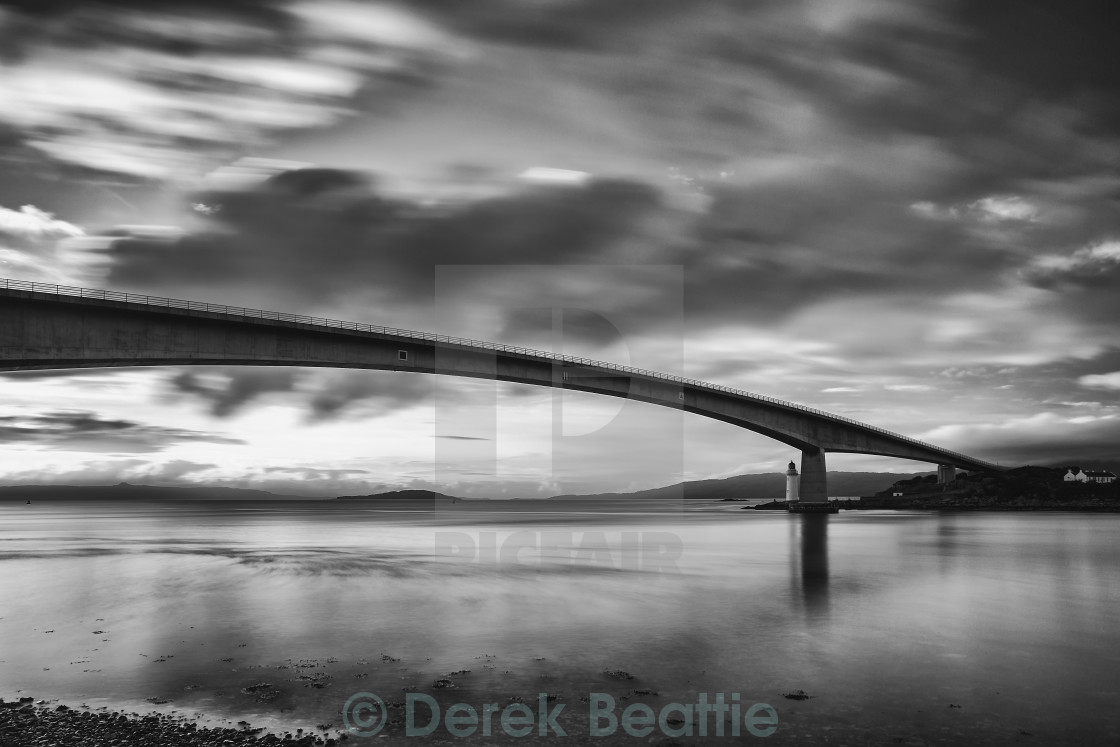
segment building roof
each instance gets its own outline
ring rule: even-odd
[[[1109,471],[1086,471],[1085,473],[1087,477],[1111,477],[1115,478],[1116,476],[1113,472]]]

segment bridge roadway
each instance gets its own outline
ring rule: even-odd
[[[686,378],[614,364],[518,347],[357,323],[127,293],[0,279],[0,371],[150,366],[221,365],[328,367],[402,371],[490,379],[568,389],[636,400],[682,410],[726,422],[775,439],[801,451],[801,501],[827,500],[825,453],[834,452],[882,455],[974,470],[997,471],[1002,467],[851,419],[771,397]]]

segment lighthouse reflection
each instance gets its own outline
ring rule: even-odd
[[[827,619],[829,611],[828,514],[801,513],[790,515],[791,525],[790,559],[791,577],[791,595],[802,602],[807,620],[815,622]]]

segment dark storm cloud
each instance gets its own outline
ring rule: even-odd
[[[431,296],[434,271],[442,265],[492,265],[495,272],[525,264],[676,264],[685,266],[690,312],[697,320],[734,309],[748,319],[790,313],[789,297],[800,288],[813,287],[813,299],[872,292],[905,280],[915,267],[927,271],[914,292],[931,293],[989,280],[982,265],[995,272],[1007,262],[981,240],[948,241],[964,227],[925,220],[903,203],[879,204],[869,192],[866,203],[849,202],[862,185],[844,182],[844,174],[817,174],[813,190],[712,187],[710,209],[698,216],[672,209],[653,186],[617,180],[592,180],[582,187],[523,188],[499,197],[428,207],[382,196],[362,176],[320,168],[283,174],[247,192],[202,196],[219,207],[214,231],[171,240],[121,239],[113,243],[111,279],[113,286],[189,294],[206,291],[212,299],[224,283],[235,293],[253,278],[256,286],[311,305],[351,290],[395,303],[421,304]],[[658,322],[655,298],[628,295],[608,268],[587,280],[624,317]],[[509,317],[506,332],[514,336],[551,327],[551,310],[529,315],[523,307]],[[568,317],[565,332],[604,345],[615,334]],[[829,228],[850,218],[859,225],[851,232],[826,235]],[[924,241],[946,240],[940,252],[914,252]],[[660,234],[652,228],[659,220],[671,230]]]
[[[1040,258],[1024,272],[1025,277],[1036,286],[1048,289],[1090,290],[1101,288],[1116,290],[1120,281],[1120,241],[1114,241],[1076,250],[1068,256],[1052,255]]]
[[[497,334],[499,339],[511,341],[535,341],[538,345],[543,341],[549,341],[553,335],[559,335],[562,340],[574,340],[590,344],[595,347],[607,347],[623,340],[623,333],[605,316],[592,310],[573,308],[530,308],[514,308],[507,312],[504,329]]]
[[[589,263],[666,263],[686,266],[688,316],[699,325],[722,316],[766,324],[829,299],[906,292],[931,299],[953,290],[981,289],[1078,224],[1077,198],[1060,196],[1061,188],[1099,175],[1102,140],[1083,133],[1084,118],[1075,106],[1034,96],[1022,81],[977,75],[970,65],[968,35],[944,7],[931,3],[761,3],[697,2],[684,10],[676,3],[576,2],[416,2],[413,6],[468,37],[518,43],[530,51],[560,45],[585,51],[564,59],[564,73],[572,82],[624,102],[636,125],[635,138],[684,165],[684,175],[708,203],[701,215],[687,215],[667,205],[660,188],[634,180],[597,180],[567,189],[524,189],[498,197],[432,206],[388,196],[358,174],[318,168],[285,174],[242,194],[199,195],[201,203],[220,205],[213,229],[174,240],[128,239],[114,243],[110,284],[214,298],[228,285],[227,299],[249,284],[249,293],[280,295],[302,310],[325,304],[350,291],[388,308],[426,304],[434,266],[464,264]],[[950,215],[950,205],[977,205],[995,193],[1037,204],[1050,220],[994,225],[978,209]],[[653,303],[621,293],[611,300],[620,316],[656,325]],[[706,165],[708,172],[693,178],[688,163]],[[511,332],[528,323],[515,315],[508,322]],[[600,294],[612,286],[604,275]]]
[[[0,443],[38,445],[64,450],[134,453],[146,453],[159,451],[174,444],[189,442],[204,442],[220,444],[241,444],[240,440],[204,432],[143,424],[127,420],[105,420],[91,412],[73,411],[62,411],[30,416],[0,416]]]
[[[1033,412],[1051,411],[1065,413],[1071,417],[1083,416],[1098,416],[1120,409],[1120,387],[1107,385],[1120,369],[1120,349],[1113,345],[1088,358],[1065,358],[1034,365],[949,367],[936,373],[937,378],[964,384],[963,392],[972,392],[978,396],[995,397],[1002,391]]]
[[[543,188],[523,185],[499,196],[426,205],[382,194],[371,177],[336,170],[308,169],[286,173],[247,190],[200,196],[216,209],[212,230],[173,239],[125,238],[112,242],[110,280],[114,287],[254,305],[254,293],[286,299],[284,310],[312,312],[352,295],[379,312],[378,322],[409,327],[411,315],[429,304],[438,267],[484,265],[488,273],[463,277],[460,286],[439,289],[495,303],[504,293],[510,302],[499,338],[535,346],[553,326],[551,309],[530,310],[538,297],[578,310],[581,292],[613,325],[631,332],[661,325],[665,298],[650,290],[645,277],[615,268],[665,264],[683,267],[685,307],[690,326],[727,320],[729,313],[743,323],[773,323],[815,304],[846,298],[908,299],[931,307],[948,293],[994,290],[1004,276],[1024,266],[1035,246],[1049,241],[1067,219],[1060,206],[1045,210],[1020,196],[980,196],[946,206],[919,200],[921,181],[888,173],[891,161],[922,168],[937,160],[938,150],[918,149],[868,153],[861,161],[822,166],[754,186],[716,182],[706,186],[706,208],[699,212],[671,206],[662,191],[636,181],[590,180],[585,185]],[[541,264],[599,266],[562,285],[543,286],[518,268]],[[603,348],[617,336],[605,327],[580,323],[569,315],[563,334]],[[329,395],[320,411],[330,412]]]
[[[1092,463],[1118,465],[1115,445],[1120,438],[1120,413],[1110,412],[1104,415],[1072,417],[1064,414],[1045,413],[1024,417],[1007,417],[995,424],[948,426],[936,429],[928,435],[937,442],[950,443],[966,453],[983,454],[985,459],[1008,465],[1031,464],[1045,466],[1058,466]]]
[[[1019,82],[1048,96],[1063,97],[1076,96],[1087,106],[1110,110],[1112,115],[1120,114],[1114,94],[1120,86],[1120,52],[1116,46],[1115,30],[1120,24],[1120,7],[1107,2],[1044,2],[1024,3],[1007,0],[965,4],[962,8],[971,29],[970,46],[980,68]]]
[[[211,414],[217,417],[227,417],[233,415],[250,402],[268,393],[294,391],[299,374],[296,369],[260,369],[209,369],[205,371],[185,370],[175,374],[169,380],[170,385],[176,392],[195,396],[208,403]]]
[[[422,303],[431,298],[434,268],[441,265],[603,264],[626,259],[615,251],[619,242],[640,233],[642,223],[662,207],[660,196],[652,187],[632,181],[601,179],[577,187],[523,188],[492,198],[430,206],[383,195],[363,176],[335,170],[309,169],[280,175],[249,191],[199,196],[200,202],[221,206],[213,218],[214,230],[173,240],[119,239],[107,250],[112,262],[109,281],[116,287],[143,288],[157,292],[203,292],[212,297],[224,286],[235,292],[250,283],[307,305],[319,304],[345,291],[371,292],[390,302]]]
[[[0,0],[0,11],[6,8],[12,11],[0,35],[3,46],[2,56],[6,62],[25,61],[36,47],[47,42],[59,42],[76,50],[100,46],[140,45],[166,49],[183,56],[220,48],[221,37],[211,38],[201,35],[190,38],[180,30],[152,25],[145,29],[133,21],[139,17],[149,19],[161,14],[187,22],[208,17],[224,23],[261,26],[260,40],[265,41],[271,28],[294,31],[291,19],[274,0],[165,0],[155,3],[145,0]],[[75,19],[82,23],[66,23]]]
[[[1110,241],[1078,249],[1068,254],[1052,254],[1039,257],[1020,273],[1025,281],[1032,285],[1052,292],[1058,296],[1053,302],[1068,315],[1113,326],[1120,315],[1120,241]]]
[[[480,38],[537,48],[550,47],[572,50],[602,49],[617,46],[620,29],[639,30],[645,23],[669,18],[689,11],[673,0],[554,0],[543,2],[527,2],[523,0],[479,0],[465,4],[454,0],[414,0],[412,5],[462,33]]]
[[[402,373],[340,371],[332,373],[309,398],[310,418],[319,421],[339,418],[353,410],[364,417],[380,416],[432,401],[433,382],[431,377]],[[355,410],[354,405],[361,403],[360,409]]]
[[[363,417],[380,416],[430,401],[437,385],[430,377],[387,372],[274,368],[205,367],[176,372],[167,378],[167,385],[177,395],[185,395],[204,404],[211,415],[222,418],[234,416],[267,395],[278,394],[283,396],[283,401],[304,410],[309,420],[316,422],[337,419],[357,414]]]

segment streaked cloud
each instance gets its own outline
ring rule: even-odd
[[[29,9],[10,10],[0,41],[10,46],[0,74],[0,122],[10,127],[27,147],[54,160],[102,174],[137,179],[184,179],[196,172],[200,159],[223,158],[247,146],[260,146],[280,132],[331,125],[352,112],[352,98],[375,85],[387,94],[425,84],[450,57],[457,43],[418,15],[396,5],[349,2],[261,2],[226,5],[171,2],[141,8],[128,4],[93,4],[61,7],[45,24]]]
[[[93,412],[71,411],[61,411],[34,415],[16,415],[0,416],[0,442],[25,446],[42,446],[53,449],[94,452],[147,453],[159,451],[173,444],[188,442],[203,442],[230,445],[244,443],[239,439],[209,433],[144,424],[127,420],[103,419]]]
[[[936,442],[953,443],[966,450],[982,449],[993,459],[1011,466],[1027,463],[1057,465],[1065,463],[1110,463],[1116,461],[1115,444],[1120,437],[1120,414],[1112,412],[1095,415],[1069,415],[1050,412],[1040,412],[1030,415],[1005,417],[998,422],[944,425],[922,434],[921,438]]]

